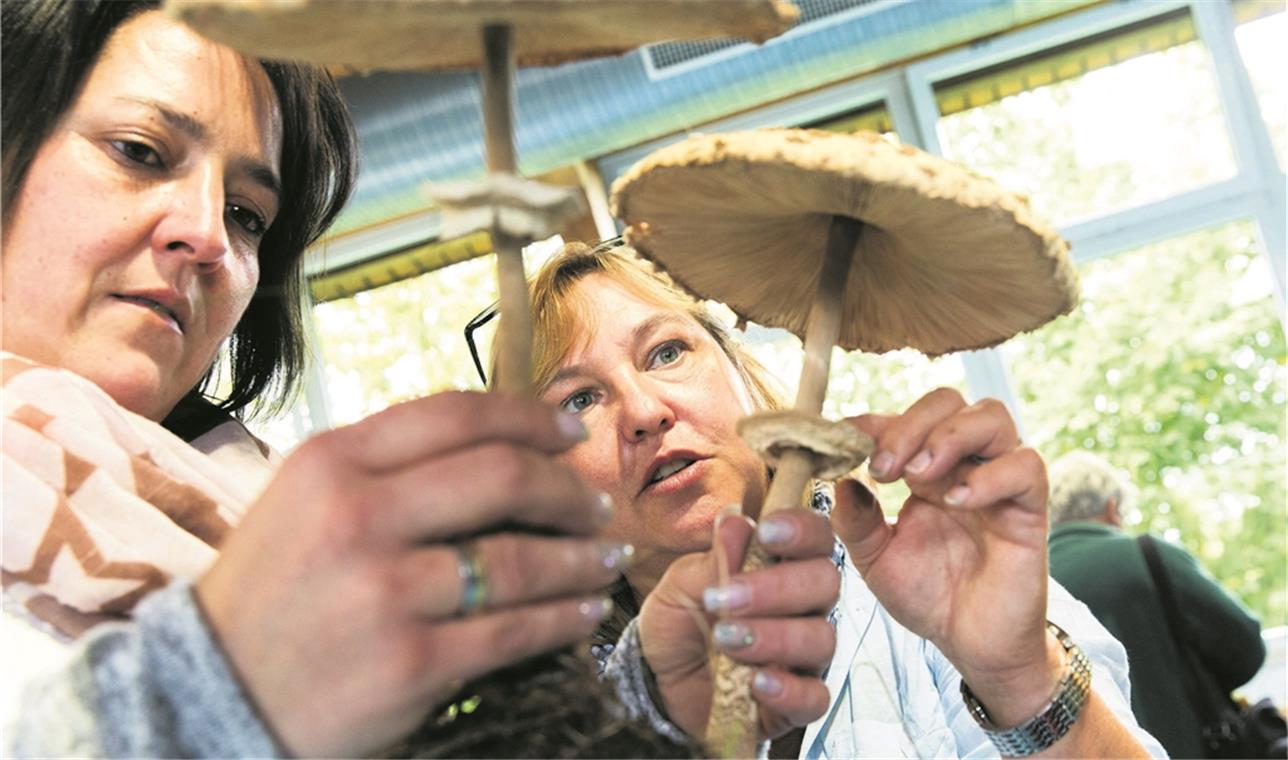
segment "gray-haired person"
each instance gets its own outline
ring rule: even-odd
[[[1122,530],[1124,513],[1130,509],[1132,486],[1120,471],[1099,456],[1077,451],[1057,460],[1050,469],[1051,498],[1050,575],[1090,608],[1093,613],[1125,646],[1129,659],[1132,707],[1140,723],[1156,737],[1173,757],[1203,757],[1201,720],[1188,699],[1176,637],[1186,639],[1203,671],[1196,675],[1203,687],[1225,694],[1252,678],[1266,657],[1258,620],[1236,599],[1228,593],[1183,549],[1160,539],[1155,542],[1176,601],[1185,632],[1171,631],[1138,541]]]

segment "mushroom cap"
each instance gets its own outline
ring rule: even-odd
[[[826,480],[839,478],[857,467],[870,456],[875,446],[873,439],[846,421],[832,422],[820,417],[793,410],[781,410],[760,413],[739,419],[736,430],[747,444],[772,466],[776,466],[783,453],[790,449],[800,449],[810,452],[814,467],[814,476]]]
[[[794,4],[781,0],[491,0],[166,0],[166,11],[207,37],[258,57],[347,65],[360,69],[435,69],[476,67],[484,58],[479,30],[487,25],[510,25],[514,30],[513,45],[519,65],[551,65],[571,60],[622,53],[645,44],[674,39],[741,37],[761,42],[786,30],[798,15]]]
[[[844,291],[839,346],[879,353],[911,346],[931,356],[994,345],[1072,310],[1079,288],[1066,241],[1032,214],[1026,200],[949,161],[871,133],[846,134],[797,129],[769,129],[735,133],[696,135],[646,156],[613,184],[612,212],[628,224],[626,239],[696,297],[724,302],[742,319],[786,329],[803,338],[818,284],[830,223],[835,214],[863,221]]]

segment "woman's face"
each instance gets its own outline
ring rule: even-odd
[[[766,467],[736,434],[737,418],[753,411],[748,392],[732,363],[708,333],[688,315],[644,301],[603,274],[590,274],[578,282],[571,296],[583,306],[591,324],[574,326],[580,336],[541,398],[579,416],[590,433],[588,440],[572,449],[564,458],[590,485],[611,494],[616,507],[615,517],[605,531],[608,538],[633,542],[638,555],[628,577],[636,591],[646,595],[672,561],[683,554],[708,549],[714,516],[728,506],[749,503],[759,507],[767,482]]]
[[[124,407],[159,421],[201,378],[244,312],[258,283],[258,244],[278,210],[281,119],[271,84],[261,66],[194,34],[156,12],[146,12],[122,24],[108,42],[75,99],[35,155],[3,232],[3,348],[43,363],[72,370],[98,384]]]

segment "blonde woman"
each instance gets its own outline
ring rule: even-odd
[[[754,516],[770,474],[733,431],[738,416],[774,404],[759,368],[708,313],[623,247],[571,245],[543,267],[532,284],[536,324],[536,380],[542,398],[579,417],[590,432],[588,440],[560,456],[592,486],[611,494],[618,508],[604,535],[634,544],[637,559],[624,573],[617,606],[639,611],[603,650],[609,668],[651,671],[660,686],[660,703],[642,708],[657,722],[673,721],[692,733],[702,716],[687,715],[669,696],[707,680],[704,653],[670,647],[668,632],[698,606],[710,616],[716,645],[747,663],[774,663],[758,670],[758,700],[789,693],[811,693],[818,716],[803,732],[800,756],[986,756],[990,754],[1121,757],[1163,753],[1131,716],[1123,648],[1077,603],[1047,577],[1046,548],[1046,470],[1037,454],[1021,445],[1006,409],[992,399],[969,405],[951,389],[932,391],[901,414],[863,415],[850,421],[877,441],[869,471],[881,483],[903,478],[913,493],[890,524],[869,490],[849,478],[815,499],[837,535],[834,556],[736,576],[723,583],[693,571],[710,548],[710,527],[730,504],[747,505]],[[767,517],[755,537],[772,550],[815,536],[808,509]],[[825,628],[805,613],[825,606],[839,579],[840,597]],[[808,676],[825,668],[825,695]],[[834,654],[824,663],[812,659],[834,642]]]

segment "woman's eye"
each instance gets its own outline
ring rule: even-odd
[[[239,226],[255,238],[262,237],[266,232],[267,224],[264,218],[248,208],[234,204],[227,204],[227,215]]]
[[[580,390],[570,395],[563,400],[560,405],[563,410],[573,414],[577,414],[589,407],[594,401],[594,397],[592,392],[588,390]]]
[[[115,140],[110,143],[117,152],[131,162],[153,168],[161,168],[165,165],[158,152],[146,144],[141,142],[129,140]]]
[[[654,367],[669,365],[679,360],[681,357],[685,348],[684,344],[679,341],[669,341],[662,344],[655,349],[650,357],[649,366]]]

